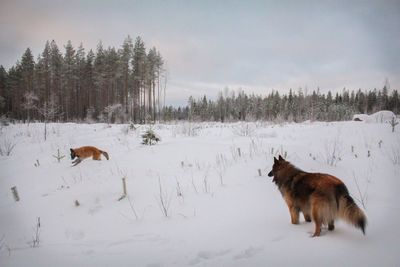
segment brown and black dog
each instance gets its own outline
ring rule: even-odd
[[[75,157],[76,159],[72,162],[74,167],[75,166],[80,163],[83,159],[87,158],[92,157],[93,160],[101,160],[101,153],[105,156],[107,160],[109,160],[109,156],[107,152],[98,149],[98,148],[91,146],[83,146],[83,147],[72,149],[74,148],[70,148],[71,155],[71,159],[72,161]]]
[[[297,168],[280,156],[279,159],[274,158],[274,163],[272,169],[268,175],[273,178],[288,206],[291,218],[292,224],[299,224],[299,212],[302,212],[306,221],[309,222],[314,221],[315,225],[315,230],[313,237],[320,235],[322,225],[328,225],[328,230],[334,230],[334,220],[340,218],[360,229],[365,235],[365,229],[367,221],[365,214],[356,204],[350,195],[344,183],[339,179],[329,174],[317,173],[308,173]]]

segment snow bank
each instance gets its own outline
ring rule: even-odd
[[[368,123],[385,123],[390,121],[393,117],[397,117],[396,116],[392,111],[380,111],[370,115],[364,114],[357,114],[353,116],[353,121],[364,121]]]

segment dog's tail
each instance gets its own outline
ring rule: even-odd
[[[349,223],[360,229],[365,236],[365,230],[367,223],[367,219],[364,213],[357,205],[349,194],[347,189],[344,184],[342,184],[336,187],[336,199],[338,207],[338,213],[339,217],[343,219]]]
[[[100,150],[101,153],[105,156],[107,160],[109,160],[109,156],[107,152],[106,151],[102,151]]]

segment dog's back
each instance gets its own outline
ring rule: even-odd
[[[91,146],[85,146],[75,149],[74,150],[77,156],[82,159],[93,157],[94,160],[96,160],[100,159],[101,153],[101,151],[95,147]]]

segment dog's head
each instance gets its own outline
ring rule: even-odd
[[[272,169],[268,174],[269,177],[274,177],[273,180],[275,182],[277,178],[276,175],[278,172],[284,168],[285,168],[287,161],[285,161],[279,154],[279,158],[278,159],[274,157],[274,163],[272,167]]]
[[[72,160],[77,156],[74,150],[75,149],[70,148],[70,152],[71,160]]]

